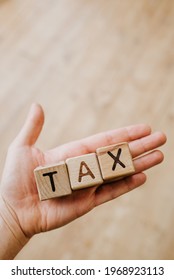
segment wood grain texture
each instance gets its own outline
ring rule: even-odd
[[[117,144],[99,148],[96,151],[101,171],[103,180],[106,182],[111,181],[133,174],[135,170],[133,163],[132,158],[129,147],[127,143],[119,143],[121,144]]]
[[[59,197],[71,194],[72,192],[70,185],[69,178],[66,165],[64,162],[61,162],[56,165],[49,166],[45,167],[39,167],[34,170],[35,177],[39,195],[40,199],[40,200],[44,200],[52,198]]]
[[[75,190],[81,189],[98,185],[102,184],[103,182],[101,175],[99,166],[95,152],[94,153],[88,154],[81,156],[67,159],[66,162],[69,174],[72,189]]]
[[[174,209],[173,199],[174,195],[173,179],[174,161],[172,156],[174,144],[174,46],[174,0],[168,0],[108,0],[58,0],[5,0],[0,2],[0,110],[1,114],[0,127],[0,137],[1,141],[0,150],[0,172],[2,173],[8,146],[17,134],[23,123],[32,102],[40,102],[45,110],[45,123],[42,133],[37,142],[37,147],[44,151],[62,144],[100,132],[138,123],[146,123],[151,125],[153,130],[163,130],[168,135],[168,141],[163,150],[166,159],[163,164],[147,172],[148,180],[144,186],[111,202],[94,209],[91,213],[62,228],[35,236],[18,255],[16,259],[135,259],[174,259],[174,221],[173,217]],[[61,154],[57,161],[62,160]]]

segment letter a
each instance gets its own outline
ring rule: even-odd
[[[95,179],[95,177],[91,170],[89,168],[87,164],[83,161],[82,161],[80,165],[80,169],[79,174],[78,182],[81,182],[82,181],[82,177],[87,176],[88,175],[92,177],[92,179]],[[83,173],[83,166],[86,168],[87,172]]]

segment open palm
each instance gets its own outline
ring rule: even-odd
[[[163,154],[159,151],[155,149],[164,144],[166,140],[165,136],[162,132],[151,133],[150,127],[146,125],[137,125],[101,133],[81,140],[69,143],[43,153],[35,147],[35,143],[41,131],[44,121],[44,114],[42,108],[38,105],[34,104],[22,129],[11,145],[8,152],[1,185],[1,195],[12,215],[19,225],[26,236],[30,237],[37,233],[60,227],[93,209],[94,207],[119,196],[143,184],[146,180],[146,176],[142,172],[162,162],[163,158]],[[76,191],[71,196],[62,197],[40,202],[38,195],[35,181],[33,171],[37,166],[57,163],[67,158],[93,152],[99,147],[105,146],[125,141],[129,143],[130,148],[134,161],[136,172],[135,174],[126,178],[111,184],[107,184]]]

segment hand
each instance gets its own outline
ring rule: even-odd
[[[102,133],[77,141],[69,143],[48,151],[44,153],[35,147],[35,143],[41,131],[44,121],[44,114],[42,108],[38,105],[34,104],[22,129],[9,148],[1,184],[1,195],[7,206],[8,210],[20,227],[27,238],[29,238],[37,233],[46,231],[60,227],[83,215],[95,207],[128,192],[145,183],[147,177],[142,172],[162,162],[163,158],[163,154],[159,150],[154,150],[165,143],[166,139],[165,135],[161,132],[151,133],[150,127],[146,125],[137,125],[106,132]],[[71,195],[66,197],[57,198],[41,202],[39,199],[35,181],[33,171],[37,166],[57,163],[67,158],[93,152],[99,147],[110,145],[124,141],[129,142],[131,153],[134,159],[136,174],[111,184],[108,184],[76,191]],[[143,155],[149,151],[150,153]]]

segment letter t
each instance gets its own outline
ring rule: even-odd
[[[54,172],[51,172],[43,174],[44,178],[45,176],[49,176],[52,189],[53,192],[55,192],[55,185],[53,177],[54,174],[57,174],[57,171],[52,171]]]

